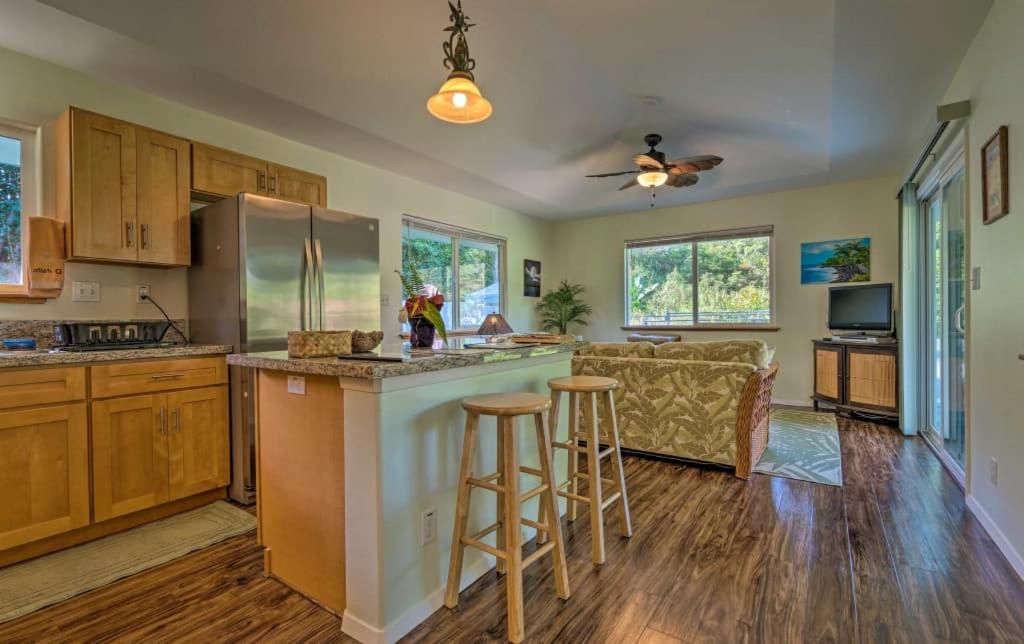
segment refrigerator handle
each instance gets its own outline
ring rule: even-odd
[[[312,275],[313,267],[313,258],[310,238],[305,238],[305,296],[301,314],[303,330],[313,330],[313,279]]]
[[[318,275],[318,282],[319,322],[318,330],[324,331],[325,315],[325,278],[322,249],[320,241],[318,238],[314,240],[315,246],[315,253]]]

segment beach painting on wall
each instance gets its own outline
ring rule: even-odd
[[[801,284],[857,282],[870,282],[870,237],[859,238],[807,243],[801,243]]]

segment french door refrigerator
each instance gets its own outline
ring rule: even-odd
[[[236,352],[256,352],[286,350],[288,331],[353,329],[370,330],[380,329],[378,220],[244,193],[192,211],[192,265],[188,272],[190,333],[193,343],[231,344]],[[255,499],[255,447],[254,382],[248,369],[229,368],[232,480],[229,492],[232,499],[246,504]]]

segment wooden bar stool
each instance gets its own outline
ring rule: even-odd
[[[551,404],[545,396],[529,393],[511,393],[479,396],[463,400],[462,405],[467,413],[449,570],[444,604],[450,608],[457,607],[465,546],[471,546],[497,557],[497,571],[506,575],[508,640],[519,643],[524,639],[523,592],[523,570],[546,554],[551,553],[557,594],[562,600],[570,597],[564,547],[554,492],[556,485],[552,461],[552,442],[544,416]],[[481,478],[474,478],[473,465],[480,415],[496,416],[498,429],[498,472]],[[497,522],[472,535],[466,535],[470,496],[473,486],[498,493]],[[533,415],[541,469],[519,466],[519,451],[516,417]],[[522,553],[520,524],[530,526],[551,538],[524,559]],[[535,522],[521,516],[520,503],[539,495],[541,507],[548,507],[546,516],[555,518],[547,523],[541,521]],[[520,495],[519,481],[520,472],[541,478],[541,484]],[[496,547],[483,543],[482,538],[496,531]]]
[[[620,441],[615,414],[613,392],[620,384],[613,378],[594,376],[572,376],[552,379],[548,382],[551,393],[550,423],[552,433],[557,438],[557,424],[559,400],[562,392],[567,392],[569,396],[568,440],[564,442],[553,441],[552,446],[567,450],[569,479],[557,487],[557,493],[568,500],[569,520],[574,521],[577,516],[577,503],[589,504],[592,539],[592,561],[597,565],[605,562],[604,510],[617,503],[621,534],[625,537],[633,536],[622,462]],[[604,421],[605,437],[600,435],[597,420],[597,397],[604,398]],[[601,477],[601,459],[611,456],[614,479],[606,479]],[[586,453],[588,473],[579,473],[577,453]],[[578,482],[581,478],[588,481],[588,496],[579,494]],[[579,407],[583,408],[583,431],[579,427]],[[603,484],[610,484],[612,492],[605,497]],[[544,507],[539,512],[539,522],[544,523]],[[601,439],[609,446],[601,450]],[[581,439],[586,441],[586,446],[579,445]],[[544,537],[538,533],[538,544]]]

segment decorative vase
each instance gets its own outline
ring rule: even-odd
[[[424,317],[419,315],[408,318],[411,328],[410,337],[410,346],[413,348],[432,348],[435,336],[435,326]]]

